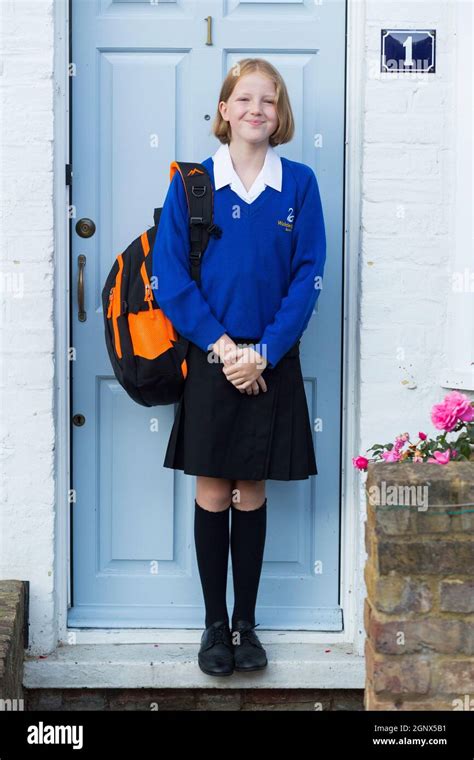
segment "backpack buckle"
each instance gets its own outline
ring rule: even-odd
[[[198,186],[192,185],[191,187],[192,193],[195,197],[200,198],[204,196],[206,191],[206,187],[204,186]]]

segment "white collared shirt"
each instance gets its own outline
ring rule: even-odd
[[[248,192],[234,168],[231,157],[228,144],[222,144],[213,156],[215,191],[229,184],[232,190],[247,203],[252,203],[265,189],[267,185],[281,192],[282,182],[282,167],[280,157],[273,147],[268,145],[267,151],[263,167]]]

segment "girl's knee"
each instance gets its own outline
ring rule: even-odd
[[[265,498],[265,480],[233,480],[232,502],[236,509],[251,510],[262,506]]]
[[[210,511],[220,511],[229,507],[231,502],[232,487],[232,482],[228,479],[197,476],[196,491],[196,500],[201,507]]]

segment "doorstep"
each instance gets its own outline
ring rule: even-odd
[[[197,664],[198,644],[180,643],[138,644],[85,644],[61,645],[51,654],[38,657],[25,654],[23,685],[27,689],[109,688],[123,689],[138,688],[266,688],[285,689],[294,688],[365,689],[365,658],[354,653],[352,644],[278,643],[266,643],[263,635],[259,637],[267,652],[268,667],[262,671],[245,674],[235,672],[231,677],[213,677],[202,673]]]

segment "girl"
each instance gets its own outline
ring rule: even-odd
[[[181,180],[177,173],[170,184],[160,219],[152,264],[158,303],[180,334],[190,340],[187,358],[188,372],[163,464],[197,476],[194,517],[195,545],[206,613],[197,663],[209,675],[230,675],[234,670],[251,671],[267,666],[266,653],[255,632],[255,609],[266,535],[265,479],[286,480],[305,479],[318,473],[299,357],[300,338],[310,319],[320,290],[326,255],[326,238],[318,184],[313,170],[305,164],[279,157],[273,147],[293,139],[294,121],[285,83],[277,70],[264,59],[242,59],[227,75],[222,85],[213,132],[222,144],[215,154],[202,162],[210,174],[214,197],[214,223],[223,230],[220,239],[211,237],[201,262],[201,287],[191,278],[189,268],[189,234],[187,204]],[[235,600],[230,629],[226,601],[229,546],[231,551]],[[229,537],[229,513],[233,521]]]

